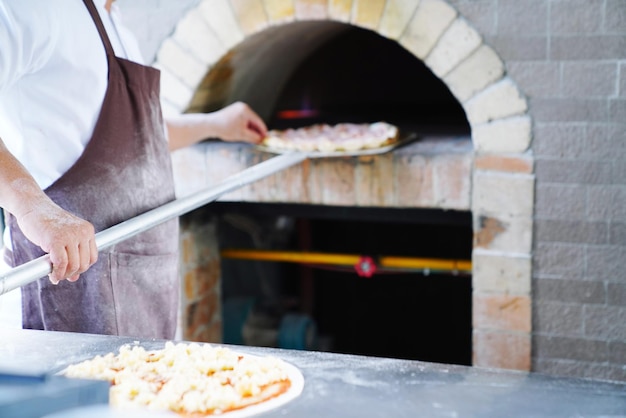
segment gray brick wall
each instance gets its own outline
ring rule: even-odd
[[[483,35],[505,61],[508,73],[527,96],[534,123],[532,148],[536,159],[536,193],[533,268],[533,370],[553,374],[626,381],[626,192],[626,114],[624,100],[626,93],[626,0],[457,0],[451,2]]]
[[[474,26],[505,61],[507,72],[528,98],[533,119],[533,152],[536,159],[536,181],[535,223],[533,250],[533,370],[545,373],[626,381],[626,178],[626,0],[449,0]],[[176,23],[199,0],[118,0],[140,41],[146,60],[152,61],[161,42],[172,32]]]

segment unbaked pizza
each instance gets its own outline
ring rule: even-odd
[[[287,401],[298,395],[302,389],[303,377],[295,367],[277,358],[269,356],[263,357],[238,353],[225,347],[194,343],[177,343],[167,342],[161,350],[147,350],[137,345],[123,345],[118,354],[110,353],[67,367],[61,374],[67,377],[74,378],[107,380],[112,384],[109,394],[110,406],[123,408],[138,407],[153,410],[172,411],[186,418],[207,416],[220,414],[226,416],[276,400]]]
[[[399,142],[399,131],[397,127],[385,122],[376,122],[363,124],[347,123],[340,123],[335,125],[323,124],[317,124],[304,127],[281,130],[270,130],[260,145],[269,149],[283,151],[317,152],[330,153],[344,151],[355,151],[380,148]]]

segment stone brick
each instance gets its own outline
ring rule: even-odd
[[[497,29],[497,23],[498,17],[497,13],[498,9],[498,5],[496,0],[484,0],[480,1],[466,0],[449,0],[450,3],[459,11],[462,16],[472,23],[472,24],[481,34],[495,34]]]
[[[600,32],[602,28],[604,5],[604,0],[558,0],[551,2],[550,17],[550,25],[551,33],[563,35],[566,34],[579,34],[584,33],[591,34],[595,34]]]
[[[499,216],[498,218],[491,216],[482,216],[479,211],[475,211],[474,230],[474,244],[475,248],[483,248],[488,250],[497,251],[519,253],[530,253],[532,246],[532,234],[533,230],[531,217],[507,216]]]
[[[455,19],[457,15],[457,11],[444,1],[440,0],[421,0],[417,9],[404,34],[399,40],[400,44],[410,51],[417,57],[423,60],[429,53],[435,45],[440,37]]]
[[[614,245],[626,245],[626,223],[622,222],[609,222],[609,244]]]
[[[482,38],[464,19],[455,19],[441,36],[424,61],[434,74],[442,78],[469,56],[482,44]]]
[[[578,185],[550,184],[543,184],[538,182],[536,189],[535,213],[538,218],[543,219],[582,220],[588,219],[587,206],[587,187]]]
[[[327,160],[322,159],[314,161],[311,167],[312,176],[310,180],[318,184],[316,186],[320,191],[320,201],[315,203],[319,203],[331,205],[354,205],[357,201],[355,182],[355,160],[351,158]]]
[[[557,62],[533,61],[528,62],[524,61],[514,62],[507,62],[507,72],[512,79],[517,83],[522,91],[529,97],[542,97],[546,98],[553,97],[560,95],[561,75],[561,64]]]
[[[613,363],[620,364],[626,364],[626,341],[609,341],[608,345],[609,353],[609,361]]]
[[[222,181],[228,177],[244,170],[248,165],[239,157],[240,153],[240,145],[232,143],[212,142],[208,142],[203,144],[197,144],[206,148],[205,154],[206,156],[207,178],[206,176],[207,187],[215,185]],[[231,192],[223,196],[218,200],[226,201],[239,200],[249,192],[249,185],[247,187]]]
[[[578,304],[556,302],[534,301],[533,305],[532,320],[532,328],[535,336],[546,334],[544,335],[571,337],[583,337],[584,325],[583,307]]]
[[[589,304],[604,304],[607,299],[607,294],[604,283],[600,282],[584,280],[558,279],[539,279],[533,281],[533,291],[534,301],[561,302],[566,303]]]
[[[603,99],[576,99],[572,98],[566,99],[557,98],[553,99],[547,99],[538,98],[534,99],[530,99],[530,112],[534,117],[536,122],[604,122],[608,121],[609,116],[608,101]]]
[[[608,123],[606,124],[595,124],[587,127],[587,137],[585,155],[586,159],[605,160],[615,160],[616,166],[622,165],[621,162],[626,158],[626,143],[623,139],[626,135],[626,125],[618,123]],[[620,172],[614,172],[612,179],[612,184],[623,184],[624,177],[619,176]]]
[[[243,40],[244,36],[238,21],[228,0],[203,0],[198,6],[198,11],[201,15],[208,23],[222,43],[225,49],[229,49]]]
[[[294,0],[295,4],[295,12],[297,20],[307,20],[326,19],[328,15],[328,0]]]
[[[620,185],[611,186],[599,185],[597,186],[590,186],[588,189],[588,204],[587,215],[590,220],[604,220],[617,221],[621,222],[626,221],[626,186]]]
[[[545,159],[549,158],[568,159],[580,158],[587,155],[587,145],[588,139],[586,126],[578,124],[566,124],[562,123],[556,124],[550,124],[540,123],[535,125],[533,139],[533,152],[537,159]]]
[[[304,164],[298,164],[300,165],[290,167],[274,175],[275,179],[275,184],[281,188],[284,202],[301,203],[307,203],[311,200],[308,195],[308,190],[306,186],[306,182],[304,180]]]
[[[476,150],[480,152],[493,153],[521,153],[527,150],[531,141],[531,121],[529,117],[525,116],[518,116],[505,119],[501,119],[491,122],[472,126],[472,137]]]
[[[626,246],[586,246],[586,277],[590,279],[599,280],[604,280],[618,282],[626,282],[626,275],[624,272],[623,264],[624,256],[626,256]]]
[[[524,31],[522,35],[515,36],[511,35],[506,35],[486,36],[487,43],[493,47],[503,59],[507,63],[514,61],[543,61],[547,59],[548,55],[548,36],[535,36]]]
[[[205,150],[204,147],[186,147],[172,153],[172,166],[177,198],[185,197],[204,189],[206,185],[207,174]]]
[[[581,245],[553,243],[542,243],[540,242],[535,244],[533,263],[533,276],[541,278],[547,277],[552,278],[581,279],[584,278],[585,260],[585,248]]]
[[[532,216],[534,196],[534,177],[530,175],[514,174],[508,174],[476,171],[474,176],[473,193],[472,201],[473,211],[480,214],[492,214],[500,216],[511,216],[529,218]]]
[[[370,157],[365,157],[359,158],[353,166],[354,187],[356,188],[356,204],[362,206],[375,206],[386,207],[393,206],[396,199],[395,194],[395,183],[393,161],[393,156],[389,154]]]
[[[354,0],[352,15],[352,24],[373,30],[376,30],[382,17],[385,6],[386,0]]]
[[[205,74],[207,69],[206,65],[199,61],[193,54],[180,47],[173,39],[169,38],[162,45],[157,55],[157,62],[162,68],[166,68],[187,86],[193,89],[199,84]]]
[[[306,191],[305,192],[308,197],[307,203],[316,204],[322,202],[322,185],[319,184],[316,173],[317,161],[310,159],[303,161],[302,168],[302,174],[303,184]]]
[[[510,78],[504,78],[474,96],[469,100],[463,103],[467,118],[471,125],[475,125],[509,117],[524,114],[527,109],[527,104],[525,99],[517,87]]]
[[[612,166],[600,161],[560,160],[552,160],[542,159],[536,161],[535,170],[536,176],[546,182],[553,183],[594,184],[610,184],[612,177]]]
[[[264,6],[269,20],[271,24],[281,24],[295,20],[295,9],[294,0],[264,0]]]
[[[616,98],[618,99],[613,99],[609,100],[609,121],[615,123],[623,123],[626,119],[626,99]]]
[[[487,330],[518,331],[529,333],[531,329],[531,304],[529,296],[515,295],[481,294],[474,292],[472,304],[472,320],[474,329]]]
[[[533,370],[540,373],[558,376],[567,377],[587,378],[597,380],[603,379],[616,381],[620,380],[624,380],[624,373],[620,373],[620,367],[612,366],[605,363],[579,361],[575,360],[549,359],[535,359],[533,363]]]
[[[432,157],[432,169],[434,185],[434,203],[435,207],[447,209],[470,210],[471,177],[472,167],[471,159],[464,155],[447,154],[443,154]]]
[[[473,250],[472,259],[472,285],[474,290],[483,293],[491,293],[525,295],[530,294],[531,260],[530,255],[522,254],[513,254],[496,251],[491,251],[478,248]]]
[[[353,4],[353,0],[329,0],[328,5],[328,13],[330,18],[336,20],[346,22],[350,21]]]
[[[620,70],[619,75],[620,73],[619,86],[619,96],[622,97],[626,97],[626,64],[622,63],[620,65]]]
[[[584,335],[593,338],[609,340],[626,341],[626,307],[622,306],[611,306],[587,305],[584,311]]]
[[[626,283],[607,283],[607,302],[609,305],[620,306],[626,306]]]
[[[473,333],[473,366],[482,367],[512,369],[529,371],[531,364],[531,339],[529,334],[474,330]]]
[[[205,329],[212,325],[221,325],[221,315],[219,311],[221,305],[218,294],[207,295],[201,299],[194,302],[187,306],[185,312],[185,320],[186,330],[185,335],[190,336],[189,341],[193,341],[212,342],[216,343],[221,341],[221,336],[217,336]]]
[[[606,222],[594,222],[559,220],[535,220],[535,238],[541,242],[583,243],[590,244],[608,244],[608,228]]]
[[[534,170],[534,163],[532,158],[529,154],[523,155],[519,155],[513,154],[509,155],[505,154],[478,154],[474,159],[474,165],[475,169],[485,171],[496,171],[514,173],[531,174]]]
[[[226,50],[222,45],[215,33],[208,25],[206,21],[202,18],[200,14],[193,11],[185,16],[178,24],[172,38],[184,48],[192,53],[194,57],[209,67],[219,60],[219,59]]]
[[[266,28],[269,24],[263,3],[263,0],[229,0],[231,4],[237,20],[241,29],[246,36],[260,31]]]
[[[412,17],[415,10],[419,4],[419,0],[387,0],[385,10],[380,22],[379,29],[380,34],[394,40],[399,38],[405,30],[409,21]]]
[[[621,34],[617,35],[575,36],[574,35],[562,36],[552,36],[550,39],[550,60],[595,60],[614,59],[623,55],[623,51],[626,50],[626,35]]]
[[[398,154],[396,157],[396,204],[401,207],[433,207],[435,199],[434,181],[433,167],[430,160],[422,155],[408,155]]]
[[[287,198],[286,194],[287,188],[285,184],[280,182],[281,174],[283,173],[275,173],[254,182],[249,185],[251,190],[249,199],[254,201],[265,202],[284,202]],[[265,160],[261,155],[256,157],[254,162],[248,165],[257,164]],[[297,183],[297,178],[293,180]]]
[[[483,89],[501,78],[504,73],[504,65],[499,57],[493,49],[486,45],[481,45],[478,49],[445,76],[444,81],[450,90],[460,102],[464,102]]]
[[[542,35],[547,33],[548,27],[548,4],[542,0],[526,0],[522,2],[515,0],[500,0],[498,3],[498,34],[516,34],[531,33],[537,35]]]
[[[626,124],[622,123],[613,123],[611,124],[603,125],[599,126],[595,125],[589,128],[589,132],[593,133],[589,135],[589,147],[587,151],[590,155],[599,158],[609,159],[612,158],[622,160],[626,158],[626,142],[622,139],[626,137]],[[594,155],[594,150],[590,149],[592,147],[601,148],[601,151],[597,151]],[[605,139],[606,143],[602,144]],[[606,133],[606,137],[602,136]],[[619,180],[617,183],[620,184]]]
[[[541,358],[574,360],[603,362],[608,360],[608,346],[605,341],[601,341],[589,339],[548,336],[535,335],[535,341],[533,346],[535,355]]]
[[[285,197],[286,186],[278,181],[280,175],[279,173],[275,173],[251,183],[247,186],[249,191],[248,195],[246,199],[251,201],[272,202],[282,201]],[[246,154],[241,156],[246,159],[244,164],[247,168],[263,162],[271,158],[271,156],[265,153],[259,152],[247,152]]]
[[[564,62],[562,68],[562,92],[564,97],[585,97],[589,98],[594,97],[601,98],[615,96],[617,93],[617,70],[618,68],[616,63],[597,62]]]
[[[605,25],[605,32],[610,33],[622,33],[622,34],[626,32],[626,9],[622,0],[606,0]]]

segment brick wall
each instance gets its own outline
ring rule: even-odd
[[[532,148],[536,163],[536,192],[533,270],[533,370],[549,373],[626,381],[626,273],[623,267],[626,245],[626,99],[626,3],[622,0],[524,0],[474,1],[452,0],[452,4],[471,21],[506,62],[507,71],[529,98],[530,113],[534,121]]]
[[[447,0],[479,35],[485,46],[493,49],[505,65],[506,74],[527,99],[528,114],[532,120],[532,155],[535,161],[534,193],[528,194],[532,210],[532,266],[522,257],[498,257],[498,252],[477,252],[472,260],[482,266],[474,271],[474,281],[478,276],[484,289],[500,289],[495,301],[484,294],[476,296],[482,307],[473,314],[487,327],[498,327],[499,322],[483,314],[498,306],[513,306],[525,310],[525,302],[508,296],[530,293],[532,314],[532,369],[540,372],[607,379],[626,380],[626,274],[621,266],[626,244],[626,9],[625,0]],[[168,42],[168,30],[174,30],[177,18],[198,5],[211,2],[187,1],[178,3],[148,0],[120,0],[120,5],[129,11],[136,22],[133,26],[141,35],[146,57],[157,56],[163,42]],[[371,9],[358,8],[366,2],[358,0],[286,1],[249,0],[256,5],[274,6],[259,9],[278,21],[286,14],[307,14],[322,19],[332,15],[356,20],[365,27],[384,11],[385,1],[369,2]],[[516,177],[495,171],[479,179],[486,188],[498,187],[498,178],[504,176],[509,180]],[[476,159],[476,167],[502,166],[502,154],[495,163],[485,154]],[[251,18],[240,23],[242,29],[254,31],[259,22]],[[397,7],[414,7],[418,0],[393,1]],[[378,30],[391,38],[400,35],[382,24]],[[532,292],[529,283],[512,280],[516,276],[532,275]],[[518,346],[503,337],[498,343],[505,349]],[[237,11],[245,2],[232,0],[231,8]],[[144,19],[139,9],[161,19]],[[513,158],[514,167],[524,166],[524,159]],[[423,4],[442,4],[432,0],[422,0]],[[478,120],[483,116],[478,112],[473,114]],[[457,85],[453,92],[461,95]],[[280,6],[293,6],[285,11]],[[214,0],[214,4],[228,2]]]

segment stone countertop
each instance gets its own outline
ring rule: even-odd
[[[261,355],[274,355],[298,367],[303,373],[305,382],[302,394],[288,404],[257,416],[306,417],[575,417],[626,416],[626,384],[613,382],[553,377],[532,373],[441,364],[397,359],[255,347],[229,346],[240,352]],[[0,365],[37,371],[55,372],[72,363],[117,350],[122,344],[138,342],[147,349],[162,348],[164,341],[71,333],[0,329]]]

